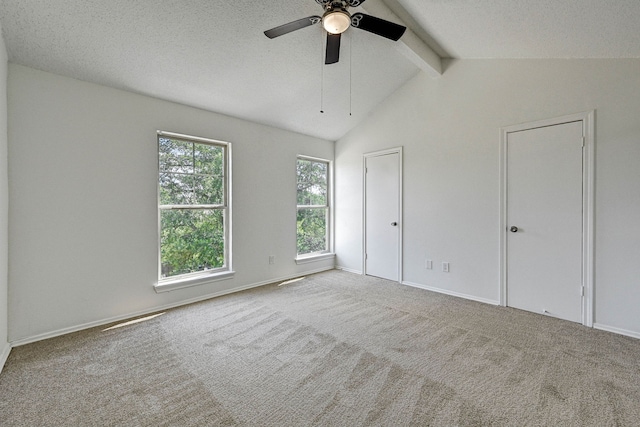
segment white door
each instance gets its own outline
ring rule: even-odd
[[[378,155],[369,155],[365,157],[365,274],[396,281],[400,281],[400,243],[401,237],[400,210],[401,178],[400,167],[401,155],[399,151]]]
[[[583,121],[566,123],[509,133],[507,137],[507,276],[507,306],[549,315],[576,322],[581,322],[582,313],[583,181]]]

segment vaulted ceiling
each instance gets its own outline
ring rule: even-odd
[[[185,104],[330,140],[339,139],[394,91],[422,70],[439,79],[439,58],[640,58],[640,1],[631,0],[368,0],[360,7],[351,9],[407,25],[410,29],[398,43],[367,32],[351,28],[343,35],[340,63],[323,66],[325,34],[319,24],[273,39],[266,38],[263,31],[303,17],[322,14],[322,9],[314,0],[234,1],[204,0],[0,0],[0,21],[11,62],[54,73]]]

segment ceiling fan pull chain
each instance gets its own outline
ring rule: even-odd
[[[352,113],[352,43],[353,35],[350,34],[349,37],[349,91],[349,114],[351,117]]]
[[[324,59],[325,52],[324,39],[325,41],[324,32],[323,30],[320,34],[321,34],[321,44],[320,42],[321,48],[321,81],[320,108],[320,113],[323,114],[324,112],[323,108],[324,88],[324,65],[325,57]]]

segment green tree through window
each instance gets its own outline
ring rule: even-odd
[[[228,214],[227,198],[227,145],[176,137],[166,133],[158,133],[159,173],[160,258],[161,278],[165,278],[207,270],[224,269],[227,265],[226,245],[227,235],[226,218]]]
[[[300,157],[297,160],[297,251],[298,255],[327,252],[329,248],[329,187],[328,182],[330,162]]]

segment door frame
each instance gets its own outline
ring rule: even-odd
[[[367,223],[366,212],[367,200],[366,196],[367,192],[367,177],[366,170],[368,158],[392,154],[398,154],[398,187],[398,225],[397,229],[398,235],[398,282],[403,283],[403,223],[403,146],[382,150],[363,154],[363,165],[362,172],[363,180],[362,231],[362,269],[363,275],[367,275],[366,266],[366,258],[367,238],[366,227]]]
[[[538,121],[508,126],[500,128],[500,288],[500,305],[506,307],[507,303],[507,169],[507,147],[508,137],[510,133],[580,121],[582,122],[583,136],[582,201],[583,205],[582,228],[582,324],[589,327],[593,327],[594,287],[594,180],[595,128],[595,110],[594,110]]]

